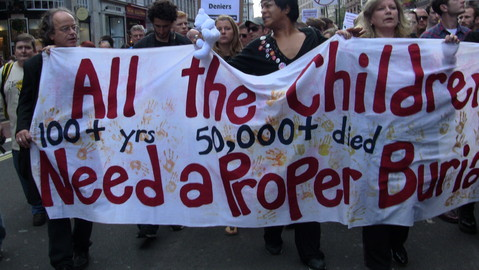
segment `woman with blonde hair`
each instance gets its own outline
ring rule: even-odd
[[[224,60],[228,60],[233,57],[237,55],[243,48],[240,40],[239,29],[231,16],[225,15],[221,15],[216,19],[215,24],[221,35],[218,41],[214,44],[213,50],[221,56]]]

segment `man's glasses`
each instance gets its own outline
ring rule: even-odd
[[[427,20],[428,18],[428,16],[418,16],[418,20]]]
[[[135,35],[131,35],[132,37],[139,38],[143,38],[144,36],[144,34],[137,34]]]
[[[240,37],[243,38],[247,38],[248,35],[246,34],[240,34]]]
[[[256,26],[251,26],[253,27],[249,27],[248,29],[249,33],[250,31],[255,32],[256,32],[260,29]]]
[[[75,33],[78,29],[78,25],[75,24],[73,25],[60,27],[58,30],[64,33],[68,33],[70,30],[70,29],[74,31]]]

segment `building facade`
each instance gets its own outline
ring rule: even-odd
[[[39,25],[42,14],[48,9],[60,7],[65,7],[73,11],[78,19],[79,25],[79,43],[89,40],[98,45],[101,36],[108,35],[112,37],[114,41],[114,47],[119,48],[129,40],[128,32],[131,27],[136,24],[140,24],[144,26],[148,29],[152,29],[152,25],[147,18],[147,9],[154,0],[4,0],[0,2],[0,55],[4,60],[8,60],[13,53],[13,41],[19,33],[29,33],[39,39]],[[198,0],[170,0],[178,6],[178,9],[187,13],[190,26],[193,27],[194,19],[197,13],[198,7]]]

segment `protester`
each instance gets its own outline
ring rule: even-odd
[[[465,26],[473,31],[477,31],[479,28],[479,9],[473,6],[468,6],[467,8],[466,6],[464,13],[460,14],[458,17],[458,21],[461,26]]]
[[[0,79],[0,102],[3,106],[5,114],[5,118],[9,120],[11,134],[15,134],[17,119],[17,111],[19,95],[22,88],[22,84],[24,73],[23,66],[26,61],[36,54],[35,40],[33,36],[24,33],[17,36],[14,42],[14,54],[17,61],[4,65],[0,71],[2,75]],[[47,215],[45,209],[42,205],[41,198],[35,187],[31,190],[27,179],[22,174],[19,167],[19,153],[20,147],[13,139],[12,144],[12,150],[13,164],[21,183],[23,191],[28,202],[31,206],[31,212],[33,216],[33,226],[41,226],[47,222]],[[6,130],[3,130],[0,124],[0,136],[6,136]]]
[[[419,37],[424,38],[440,38],[442,39],[449,35],[453,37],[455,36],[462,41],[471,30],[466,27],[459,25],[457,20],[459,15],[464,12],[464,8],[465,0],[433,0],[431,4],[433,9],[440,17],[440,21],[437,25],[426,31]]]
[[[126,44],[123,45],[122,48],[133,48],[134,45],[145,36],[145,27],[144,29],[143,25],[135,24],[137,25],[133,25],[130,29],[130,42]]]
[[[185,45],[193,43],[188,38],[173,31],[171,31],[174,23],[177,19],[177,6],[167,0],[157,0],[152,4],[148,10],[148,18],[153,25],[154,29],[153,33],[145,37],[133,46],[136,48],[147,48],[168,46]],[[147,224],[138,224],[139,231],[136,237],[141,238],[156,238],[159,227],[159,225]],[[171,228],[174,231],[182,230],[184,226],[172,225]]]
[[[225,15],[220,15],[215,21],[216,26],[221,35],[219,40],[215,44],[213,50],[219,54],[223,59],[227,60],[233,57],[241,51],[243,47],[239,39],[239,30],[237,26],[232,17]]]
[[[401,265],[408,265],[408,254],[404,246],[408,236],[409,231],[409,227],[395,225],[379,224],[378,225],[364,226],[362,232],[365,266],[372,270],[391,270],[392,260]],[[363,11],[359,14],[357,26],[363,30],[362,38],[402,38],[409,37],[410,33],[410,29],[403,11],[401,3],[397,0],[368,0],[365,5]],[[341,30],[336,32],[346,38],[352,37],[350,33]],[[446,42],[450,42],[454,43],[459,42],[455,36],[446,38]]]
[[[429,16],[425,9],[421,8],[417,8],[413,11],[417,14],[418,21],[416,34],[419,36],[426,31]]]
[[[249,20],[245,22],[245,24],[248,30],[249,36],[251,41],[262,36],[267,35],[270,31],[270,29],[264,25],[263,19],[260,17],[256,17],[251,20],[252,21]]]
[[[98,43],[98,47],[101,48],[113,48],[114,46],[114,42],[110,35],[106,35],[101,37],[99,42]]]
[[[83,269],[89,264],[89,248],[91,244],[90,239],[92,228],[92,223],[88,221],[76,218],[74,220],[74,226],[72,231],[70,218],[48,219],[49,252],[50,262],[55,269]],[[24,63],[24,68],[23,87],[20,95],[17,113],[18,117],[17,122],[16,140],[21,148],[20,152],[21,166],[21,171],[28,172],[28,179],[34,188],[34,182],[31,172],[30,165],[29,148],[32,141],[32,137],[29,131],[38,95],[43,60],[41,55],[36,55]],[[41,20],[41,33],[46,46],[53,45],[57,47],[76,47],[77,43],[77,35],[78,25],[73,13],[69,10],[64,8],[57,8],[46,11]]]
[[[177,18],[175,22],[174,23],[173,30],[177,33],[182,34],[180,35],[186,36],[187,33],[189,29],[188,28],[188,20],[187,15],[186,13],[182,11],[178,11],[177,14]]]
[[[177,6],[167,0],[157,0],[152,4],[148,10],[148,17],[152,24],[153,24],[154,30],[152,34],[148,35],[137,43],[133,48],[144,48],[170,46],[191,44],[190,40],[184,36],[171,31],[173,24],[177,18]]]
[[[427,14],[428,12],[428,17],[426,30],[428,30],[436,25],[439,21],[439,17],[437,13],[433,10],[431,5],[428,5],[426,8]]]
[[[392,259],[402,266],[408,264],[408,255],[404,245],[407,239],[409,231],[409,227],[394,225],[378,224],[380,225],[363,226],[362,233],[364,256],[364,262],[368,269],[375,270],[387,270],[391,269]],[[365,5],[363,11],[359,14],[357,26],[361,28],[365,32],[360,36],[363,38],[404,38],[410,36],[410,27],[399,0],[368,0]],[[336,32],[348,39],[352,36],[346,31],[341,30]]]
[[[252,41],[236,56],[229,61],[232,66],[246,73],[254,75],[266,75],[283,68],[297,59],[326,40],[319,31],[309,27],[298,29],[295,27],[295,23],[299,16],[298,0],[262,0],[261,5],[262,9],[261,12],[265,28],[271,29],[272,33],[260,37]],[[310,269],[317,270],[325,269],[325,264],[324,255],[320,249],[321,228],[320,223],[314,222],[294,224],[295,234],[295,242],[300,258]],[[265,248],[272,255],[281,255],[283,242],[281,237],[283,226],[266,227],[264,232]],[[255,18],[255,26],[263,23]],[[251,22],[246,24],[249,28],[253,27]]]
[[[414,11],[410,10],[406,12],[406,15],[409,21],[410,25],[410,33],[411,31],[410,37],[415,38],[417,38],[417,31],[418,17],[416,13]]]
[[[245,47],[251,40],[250,36],[249,36],[247,27],[246,27],[245,23],[243,23],[239,25],[240,40],[242,44],[243,47]]]

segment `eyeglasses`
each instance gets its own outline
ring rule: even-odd
[[[248,32],[253,31],[251,32],[256,32],[260,29],[256,26],[253,26],[248,28]]]
[[[74,31],[75,33],[78,29],[78,25],[75,24],[73,25],[60,27],[58,30],[64,33],[68,33],[70,30],[70,29]]]
[[[240,34],[240,37],[243,38],[247,38],[248,35],[246,34]]]
[[[144,36],[144,34],[137,34],[135,35],[131,35],[132,37],[139,38],[143,38]]]
[[[428,16],[418,16],[418,20],[427,20],[428,18]]]

